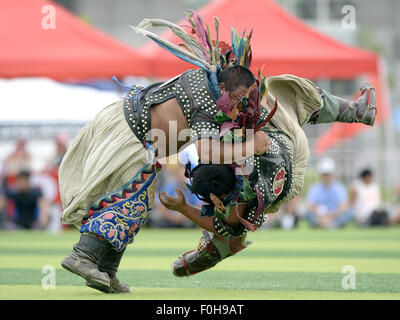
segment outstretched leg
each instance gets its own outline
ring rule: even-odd
[[[179,277],[190,276],[213,267],[222,260],[228,257],[236,254],[247,247],[251,242],[246,241],[247,233],[245,233],[239,237],[228,236],[224,237],[203,230],[203,235],[200,240],[199,244],[197,248],[182,255],[172,264],[172,271],[175,276]]]
[[[376,104],[375,89],[370,84],[366,83],[360,88],[361,96],[355,101],[351,101],[335,96],[323,89],[319,89],[323,102],[323,107],[313,113],[309,121],[311,123],[330,123],[330,122],[361,123],[372,126],[374,123],[377,111]]]

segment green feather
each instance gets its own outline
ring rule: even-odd
[[[219,21],[217,17],[214,17],[214,22],[216,33],[216,41],[214,49],[214,56],[216,63],[219,63],[220,59],[219,41]]]
[[[208,23],[206,22],[207,33],[208,35],[208,40],[210,44],[211,49],[210,56],[210,60],[213,65],[216,65],[215,55],[214,54],[212,50],[213,50],[211,35]]]
[[[264,95],[265,94],[266,90],[267,89],[265,79],[266,81],[266,77],[264,76],[261,81],[260,86],[260,97],[262,98]]]

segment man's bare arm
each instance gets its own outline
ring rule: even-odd
[[[185,198],[181,190],[174,188],[178,195],[176,198],[170,196],[164,192],[160,192],[159,195],[160,202],[168,209],[177,211],[181,213],[189,219],[198,226],[212,233],[216,233],[214,226],[214,216],[200,216],[201,210],[186,203]],[[228,217],[224,220],[229,226],[234,228],[238,226],[241,222],[237,216],[235,206],[231,206]],[[238,206],[238,213],[242,218],[245,208],[245,204]]]
[[[208,217],[200,215],[201,210],[186,203],[185,198],[181,190],[174,188],[177,194],[177,198],[169,196],[165,191],[160,192],[158,196],[160,201],[166,208],[170,210],[174,210],[179,212],[189,219],[198,226],[212,233],[216,233],[213,221],[213,217]]]
[[[48,225],[50,216],[50,205],[48,201],[42,197],[38,200],[39,212],[40,212],[39,219],[39,224],[41,227],[45,227]]]
[[[257,131],[251,140],[240,143],[233,143],[231,144],[218,141],[214,139],[198,139],[195,143],[201,163],[228,164],[241,161],[253,155],[261,155],[270,149],[270,143],[267,134],[261,131]]]

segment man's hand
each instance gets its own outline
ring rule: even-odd
[[[176,188],[174,188],[178,196],[176,198],[174,197],[169,196],[165,191],[160,192],[158,196],[160,201],[167,209],[182,212],[183,210],[187,205],[185,198],[181,190]]]
[[[42,197],[38,200],[39,209],[40,213],[38,220],[38,223],[40,228],[46,228],[49,223],[50,217],[50,203]]]
[[[261,155],[268,151],[270,148],[270,142],[267,134],[261,131],[257,131],[254,135],[254,154],[257,155]]]
[[[333,216],[331,215],[327,215],[323,217],[319,220],[319,225],[324,228],[328,228],[331,224],[333,220]]]

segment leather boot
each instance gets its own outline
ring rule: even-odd
[[[335,96],[339,104],[339,113],[336,121],[350,123],[356,122],[359,123],[363,123],[370,126],[373,126],[377,112],[376,105],[375,89],[368,83],[364,83],[360,89],[362,93],[358,100],[354,101],[349,101]]]
[[[101,272],[98,268],[98,263],[103,256],[113,247],[107,240],[101,240],[91,235],[82,233],[79,242],[74,245],[71,253],[63,260],[61,264],[63,268],[82,277],[89,282],[95,285],[103,291],[110,291],[110,276],[105,272]]]
[[[221,235],[210,234],[206,231],[203,231],[203,235],[198,245],[197,249],[185,253],[178,258],[171,266],[173,274],[178,277],[190,276],[213,267],[227,257],[234,255],[248,246],[250,242],[245,241],[247,234],[235,238],[231,236],[225,237],[219,236]]]
[[[125,251],[125,248],[123,251],[119,252],[114,249],[109,250],[100,260],[98,264],[98,269],[103,272],[106,272],[110,278],[110,291],[103,291],[101,285],[99,288],[96,284],[89,281],[86,282],[86,285],[92,288],[108,293],[129,293],[130,289],[128,285],[120,282],[116,275],[122,257]]]

